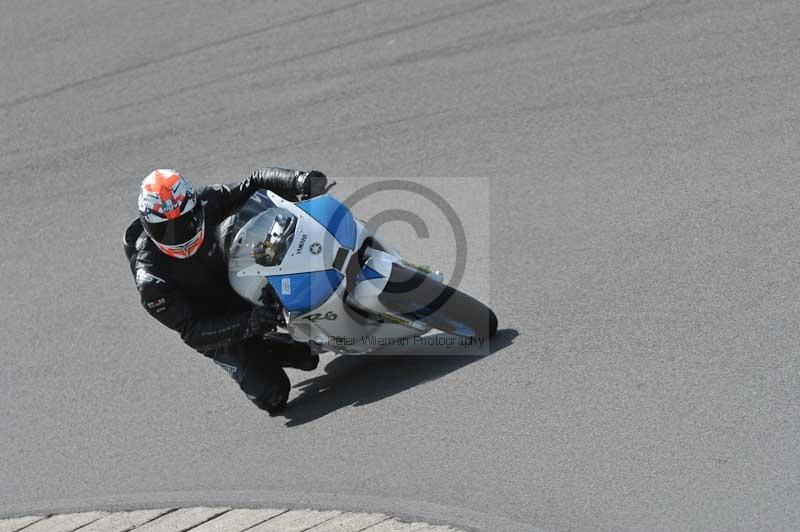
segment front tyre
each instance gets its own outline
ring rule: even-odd
[[[389,310],[406,318],[423,322],[429,326],[443,332],[466,337],[492,337],[497,333],[498,323],[496,315],[488,306],[460,291],[444,284],[416,270],[394,263],[386,286],[378,299]]]

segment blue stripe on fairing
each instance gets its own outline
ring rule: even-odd
[[[321,224],[338,240],[341,245],[351,250],[355,249],[356,237],[356,226],[355,221],[350,211],[346,206],[330,195],[325,195],[294,204],[301,209]]]
[[[380,278],[385,277],[378,272],[367,265],[365,265],[361,271],[357,274],[356,279],[356,283],[363,282],[361,281],[372,279]]]
[[[330,269],[329,270],[301,273],[269,276],[268,279],[285,309],[291,312],[307,312],[320,306],[336,291],[344,276],[336,270]],[[289,283],[289,294],[284,293],[284,279]]]

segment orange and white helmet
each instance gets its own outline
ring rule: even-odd
[[[156,169],[143,179],[138,200],[138,210],[140,219],[145,230],[150,238],[162,252],[174,258],[189,258],[201,247],[204,237],[204,213],[202,205],[191,183],[177,172],[170,169]]]

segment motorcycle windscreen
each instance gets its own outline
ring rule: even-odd
[[[285,209],[273,206],[250,218],[233,237],[229,245],[228,267],[229,281],[232,287],[239,295],[255,304],[262,304],[262,291],[266,284],[264,277],[254,276],[241,277],[236,274],[254,265],[270,268],[281,264],[294,238],[297,219],[291,212]]]
[[[218,241],[222,243],[225,258],[230,257],[230,249],[233,244],[234,238],[246,223],[252,219],[275,205],[269,198],[265,190],[259,190],[251,196],[239,210],[234,214],[226,218],[218,226],[219,237]]]

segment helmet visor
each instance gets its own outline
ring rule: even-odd
[[[169,246],[183,245],[187,243],[198,235],[203,226],[204,216],[204,211],[199,201],[193,209],[184,213],[176,218],[162,222],[146,224],[151,238],[157,242]]]

